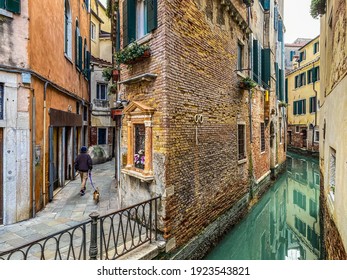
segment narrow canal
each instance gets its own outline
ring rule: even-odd
[[[319,161],[289,153],[287,161],[287,169],[285,173],[281,175],[273,186],[261,199],[243,221],[233,228],[205,258],[209,260],[313,260],[320,259],[320,233],[319,210]]]

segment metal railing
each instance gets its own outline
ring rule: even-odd
[[[157,240],[157,219],[158,201],[161,197],[157,197],[123,209],[101,216],[95,212],[90,214],[91,220],[81,223],[77,225],[31,242],[16,248],[6,251],[0,253],[0,260],[73,260],[102,259],[109,260],[118,258],[146,243]],[[88,257],[87,256],[87,248],[89,248]]]

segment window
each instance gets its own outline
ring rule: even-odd
[[[98,140],[98,145],[103,145],[108,143],[106,141],[107,137],[107,129],[105,128],[98,128],[98,136],[97,134]]]
[[[294,101],[293,106],[293,114],[295,115],[299,115],[306,114],[306,99],[301,99],[303,100]]]
[[[237,69],[241,71],[243,68],[243,45],[239,42],[237,45]]]
[[[293,193],[293,203],[301,208],[301,209],[306,210],[306,195],[305,195],[302,193],[296,190],[294,190]]]
[[[77,21],[76,19],[75,41],[75,62],[77,69],[81,71],[82,69],[82,50],[83,46],[82,42],[83,42],[82,38],[80,34],[78,19]]]
[[[85,37],[84,42],[84,64],[83,75],[87,78],[85,79],[90,80],[90,52],[88,50],[87,40]]]
[[[310,113],[313,113],[317,111],[317,104],[316,97],[310,97]]]
[[[107,100],[107,84],[103,83],[97,83],[97,86],[96,99],[101,100]]]
[[[281,145],[282,142],[282,122],[280,119],[279,124],[279,141]]]
[[[91,24],[91,39],[93,40],[97,40],[96,33],[96,26],[92,21]]]
[[[318,206],[316,202],[311,199],[309,201],[309,213],[311,217],[316,218],[317,218],[318,212]]]
[[[65,29],[64,38],[64,51],[66,56],[71,59],[72,57],[72,25],[71,12],[70,5],[68,0],[65,0],[64,20]]]
[[[87,106],[83,106],[83,121],[88,121],[88,110]]]
[[[19,0],[0,0],[0,9],[4,9],[10,12],[17,13],[15,14],[20,14],[21,10],[21,1]]]
[[[313,48],[313,54],[317,54],[315,53],[319,52],[319,42],[315,42],[317,43],[314,43]]]
[[[261,132],[261,152],[264,152],[265,150],[265,124],[263,123],[260,124]]]
[[[300,74],[296,76],[295,77],[295,88],[296,88],[306,85],[306,72]]]
[[[292,62],[295,55],[295,51],[291,50],[293,51],[290,51],[290,61]]]
[[[3,112],[4,108],[4,84],[1,84],[0,82],[0,119],[2,120],[4,117],[4,110]]]
[[[295,126],[295,133],[299,133],[300,131],[300,127],[299,126]]]
[[[301,52],[300,52],[299,56],[300,58],[300,62],[306,59],[306,50],[305,50]]]
[[[314,133],[314,142],[319,142],[319,130],[315,130]]]
[[[123,47],[136,40],[141,38],[153,30],[157,28],[157,0],[124,0],[123,5]]]
[[[329,189],[331,198],[334,200],[335,191],[336,183],[336,151],[332,148],[330,148],[329,168],[329,175],[328,173],[329,179]]]
[[[241,160],[246,158],[246,151],[245,147],[246,143],[245,138],[245,125],[243,124],[238,124],[238,135],[237,133],[238,139],[238,160]]]
[[[306,223],[302,221],[302,220],[295,216],[295,227],[299,232],[300,233],[304,236],[306,236]]]

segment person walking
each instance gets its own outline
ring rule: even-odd
[[[87,152],[87,147],[83,146],[82,146],[80,150],[80,154],[77,157],[74,164],[76,170],[79,172],[81,180],[81,187],[80,194],[82,197],[85,193],[86,189],[86,184],[88,177],[88,173],[91,172],[92,168],[92,160],[90,156]]]

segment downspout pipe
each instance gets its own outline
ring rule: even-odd
[[[43,103],[44,101],[43,108],[43,151],[43,201],[44,207],[46,204],[46,161],[46,135],[47,131],[46,126],[47,121],[46,119],[47,109],[46,104],[47,88],[49,84],[49,83],[47,80],[44,85],[44,98]]]
[[[36,115],[36,103],[35,90],[31,88],[32,94],[32,125],[31,123],[32,131],[32,217],[34,218],[36,215],[36,164]]]
[[[249,96],[249,112],[250,136],[250,143],[253,143],[253,138],[252,119],[252,89],[250,89],[248,90]],[[249,77],[251,76],[252,66],[251,59],[252,61],[252,33],[250,33],[249,38],[249,56],[248,63],[249,73]],[[247,14],[247,21],[249,27],[250,25],[250,7],[248,7]]]

